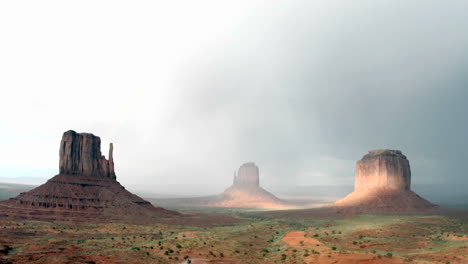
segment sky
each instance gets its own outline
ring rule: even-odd
[[[468,185],[468,119],[468,32],[468,1],[225,1],[204,1],[1,1],[0,6],[0,132],[0,181],[41,183],[58,173],[58,151],[62,133],[70,129],[99,135],[103,143],[102,152],[107,156],[109,142],[113,142],[117,178],[123,185],[161,193],[174,187],[185,192],[210,193],[220,192],[231,184],[234,171],[244,162],[253,161],[260,167],[261,184],[270,186],[353,185],[356,161],[372,149],[401,149],[411,162],[413,183],[438,185],[455,189]]]

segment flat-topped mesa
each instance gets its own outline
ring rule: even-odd
[[[357,162],[355,184],[355,190],[345,197],[337,201],[333,205],[338,213],[350,215],[364,213],[415,213],[426,212],[438,207],[413,192],[410,187],[411,181],[411,173],[409,161],[399,150],[386,150],[372,150],[360,160]]]
[[[64,174],[90,176],[104,177],[107,178],[116,179],[113,160],[113,146],[110,142],[109,155],[109,161],[101,153],[100,147],[101,143],[100,138],[89,133],[76,133],[75,131],[69,130],[63,134],[60,147],[60,159],[59,164],[60,174]]]
[[[233,185],[236,186],[250,186],[259,187],[259,169],[255,164],[254,162],[247,162],[242,165],[239,169],[237,175],[238,176],[234,175],[234,180]]]
[[[383,189],[386,190],[410,190],[411,178],[410,164],[405,155],[404,156],[400,150],[390,150],[386,149],[384,150],[372,150],[360,160],[357,162],[355,184],[355,191],[366,191]]]

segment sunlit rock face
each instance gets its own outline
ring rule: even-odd
[[[357,162],[355,184],[355,191],[362,191],[376,189],[401,190],[410,190],[411,176],[410,165],[408,159],[398,150],[372,150],[360,160]]]
[[[59,159],[59,170],[61,174],[90,176],[105,177],[115,179],[116,177],[114,169],[113,154],[113,146],[110,142],[109,155],[109,161],[101,154],[101,142],[100,138],[89,133],[77,133],[71,130],[63,134],[60,146]]]
[[[411,190],[411,174],[410,165],[407,157],[398,150],[372,150],[357,162],[355,184],[354,192],[334,203],[333,206],[337,207],[342,212],[351,214],[358,213],[378,212],[391,213],[404,213],[423,212],[435,207],[432,203],[422,198]]]
[[[50,179],[44,184],[28,192],[22,193],[16,197],[5,201],[0,201],[0,217],[4,217],[16,219],[53,220],[104,222],[126,222],[145,223],[153,221],[155,218],[176,216],[178,213],[154,206],[149,202],[126,190],[116,179],[113,158],[113,146],[111,142],[109,153],[109,161],[101,155],[100,144],[100,138],[88,133],[78,133],[70,130],[63,134],[60,146],[59,174]]]
[[[229,207],[259,208],[282,208],[286,206],[281,200],[261,187],[259,183],[259,169],[253,162],[249,162],[243,164],[238,170],[234,177],[233,185],[225,190],[221,197],[221,199],[213,204],[214,206]]]

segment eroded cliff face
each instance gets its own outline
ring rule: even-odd
[[[60,146],[59,158],[59,169],[61,174],[77,175],[103,177],[108,178],[115,179],[116,177],[114,169],[113,154],[113,146],[111,142],[109,152],[109,161],[102,154],[100,149],[101,143],[100,138],[89,133],[76,133],[75,131],[69,130],[63,134]]]
[[[398,150],[372,150],[360,160],[357,162],[355,184],[355,191],[361,191],[377,189],[394,190],[410,190],[411,178],[410,164],[407,158]]]
[[[239,169],[237,175],[234,176],[234,180],[233,185],[237,186],[252,187],[259,187],[259,168],[252,162],[247,162],[249,163],[244,163]]]

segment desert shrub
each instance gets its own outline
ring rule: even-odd
[[[390,258],[394,255],[390,252],[388,252],[386,255],[386,257]]]
[[[357,244],[357,241],[354,241],[352,242],[354,246],[355,245]]]
[[[337,249],[334,245],[332,248],[332,250],[336,250]]]
[[[179,249],[183,247],[179,244],[176,244],[176,247]]]

